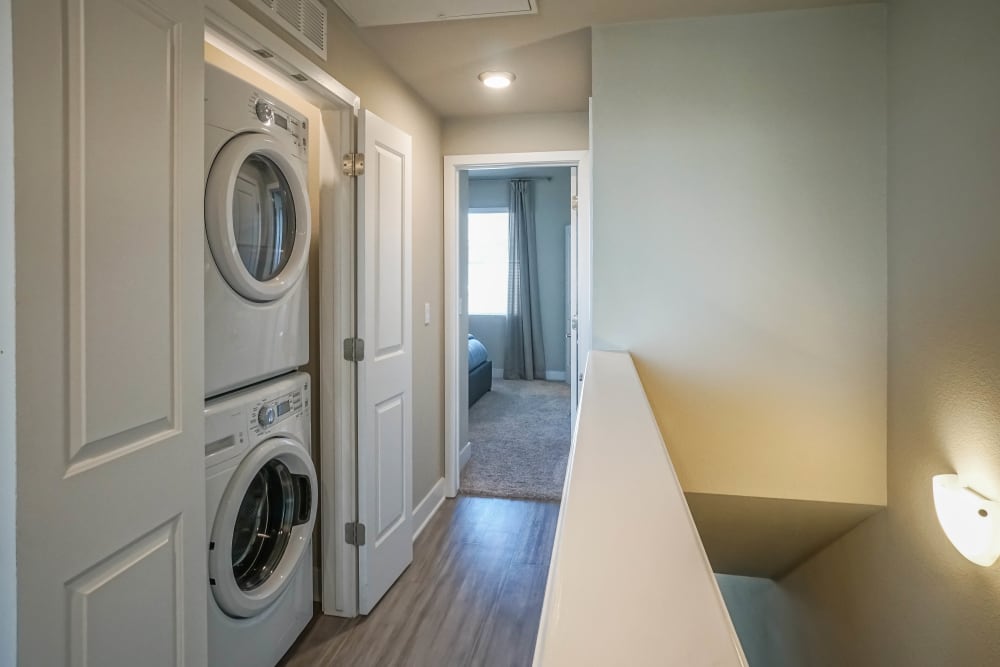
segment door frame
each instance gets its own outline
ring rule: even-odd
[[[342,156],[355,150],[360,97],[249,14],[227,0],[206,0],[206,28],[205,41],[260,73],[293,88],[322,111],[323,125],[310,133],[320,141],[320,238],[314,238],[313,270],[319,270],[319,376],[312,379],[319,388],[319,432],[313,434],[314,452],[320,453],[316,465],[319,482],[318,509],[320,557],[314,565],[323,614],[346,617],[358,616],[358,549],[346,542],[343,526],[357,519],[356,472],[356,368],[342,356],[342,341],[355,335],[355,181],[342,172]],[[304,82],[289,81],[289,72],[302,72],[308,79]],[[262,49],[273,55],[265,60],[253,52]]]
[[[592,182],[589,150],[455,155],[444,156],[444,239],[445,295],[444,315],[445,355],[445,491],[446,497],[456,497],[459,487],[460,463],[460,418],[461,355],[466,351],[460,338],[459,279],[460,271],[459,228],[459,179],[461,171],[480,168],[536,167],[576,167],[578,183],[577,232],[577,276],[578,351],[579,377],[583,375],[588,354],[592,347],[591,321],[592,303]]]

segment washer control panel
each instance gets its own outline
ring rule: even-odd
[[[299,114],[265,97],[257,92],[253,92],[248,101],[248,109],[252,116],[261,123],[270,127],[273,131],[283,133],[295,145],[298,156],[307,160],[308,130],[308,124],[306,119]]]
[[[296,390],[280,396],[266,399],[261,401],[255,405],[251,412],[251,418],[249,428],[253,433],[260,435],[277,425],[290,418],[308,414],[308,385],[301,390]]]

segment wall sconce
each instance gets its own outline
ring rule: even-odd
[[[1000,502],[993,501],[961,484],[957,474],[943,474],[932,477],[933,494],[937,516],[943,530],[956,549],[971,562],[986,567],[993,565],[1000,556]]]

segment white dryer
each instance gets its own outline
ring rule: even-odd
[[[315,522],[318,485],[310,453],[309,375],[297,373],[207,402],[205,408],[206,448],[206,493],[208,517],[209,604],[208,613],[208,664],[212,667],[273,667],[298,637],[313,615],[313,583],[311,538]]]
[[[308,262],[311,220],[307,184],[307,120],[283,103],[267,95],[250,84],[214,66],[205,65],[205,132],[207,181],[205,195],[205,395],[209,397],[258,382],[308,363]]]

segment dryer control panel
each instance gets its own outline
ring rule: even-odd
[[[256,404],[251,411],[249,429],[253,433],[260,435],[289,418],[308,414],[308,384],[301,390],[296,390],[280,396],[263,400]]]
[[[284,133],[291,142],[295,145],[297,154],[301,159],[307,159],[308,121],[298,113],[286,108],[270,99],[255,91],[248,100],[248,112],[260,122],[269,127],[275,132]]]

